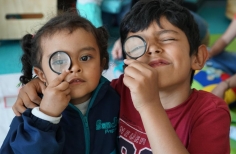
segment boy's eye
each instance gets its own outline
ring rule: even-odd
[[[174,41],[176,39],[172,38],[168,38],[170,39],[165,39],[161,40],[164,42],[167,41]]]
[[[81,61],[87,61],[91,59],[91,57],[89,56],[83,56],[79,59],[81,59]]]

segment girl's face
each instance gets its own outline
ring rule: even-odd
[[[72,65],[70,69],[71,73],[63,80],[67,81],[70,85],[71,93],[71,103],[76,104],[81,103],[87,100],[91,97],[91,93],[97,86],[99,82],[100,77],[103,70],[103,62],[100,61],[100,54],[99,49],[97,43],[93,34],[81,28],[80,28],[69,34],[67,30],[60,31],[51,36],[43,38],[41,42],[42,52],[43,50],[42,62],[43,80],[49,85],[58,75],[51,70],[49,64],[49,59],[52,54],[57,51],[63,51],[67,53],[71,57]]]

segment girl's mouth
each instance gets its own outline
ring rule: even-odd
[[[69,84],[75,84],[85,82],[84,80],[76,78],[73,78],[75,79],[70,80]]]

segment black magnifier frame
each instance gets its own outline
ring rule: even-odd
[[[138,35],[133,35],[125,39],[124,43],[122,49],[123,47],[123,51],[124,51],[126,55],[132,59],[136,59],[144,55],[146,51],[147,47],[147,43],[146,43],[145,39]],[[125,45],[129,39],[131,39],[132,38],[136,38],[140,39],[143,43],[143,46],[138,46],[135,48],[133,49],[138,49],[138,47],[144,47],[143,53],[141,53],[141,54],[137,56],[133,56],[129,55],[127,51],[125,49]]]
[[[52,58],[54,58],[55,55],[60,53],[66,55],[66,57],[69,61],[69,63],[68,68],[64,68],[69,70],[70,69],[72,64],[71,57],[64,51],[57,51],[53,53],[50,57],[48,63],[49,61],[49,66],[52,71],[59,75],[60,74],[63,72],[59,72],[54,69],[51,64]]]

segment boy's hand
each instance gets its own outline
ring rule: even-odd
[[[65,81],[64,82],[65,77],[69,74],[69,71],[64,71],[50,83],[43,92],[43,98],[41,102],[39,110],[44,113],[48,115],[53,117],[57,117],[60,116],[63,111],[68,105],[69,102],[71,98],[70,93],[69,83]]]
[[[129,59],[128,61],[127,59],[123,62],[128,65],[125,69],[124,72],[124,77],[123,81],[126,86],[130,89],[132,99],[135,107],[139,112],[146,107],[147,107],[153,103],[159,103],[156,101],[160,102],[158,85],[157,84],[158,76],[157,71],[148,65],[144,63],[134,60]]]
[[[42,93],[42,91],[46,88],[44,84],[40,79],[36,78],[35,78],[21,88],[20,90],[16,101],[12,107],[13,110],[16,116],[20,116],[26,109],[27,108],[33,108],[39,105],[41,101],[41,99],[38,95],[38,93]]]

